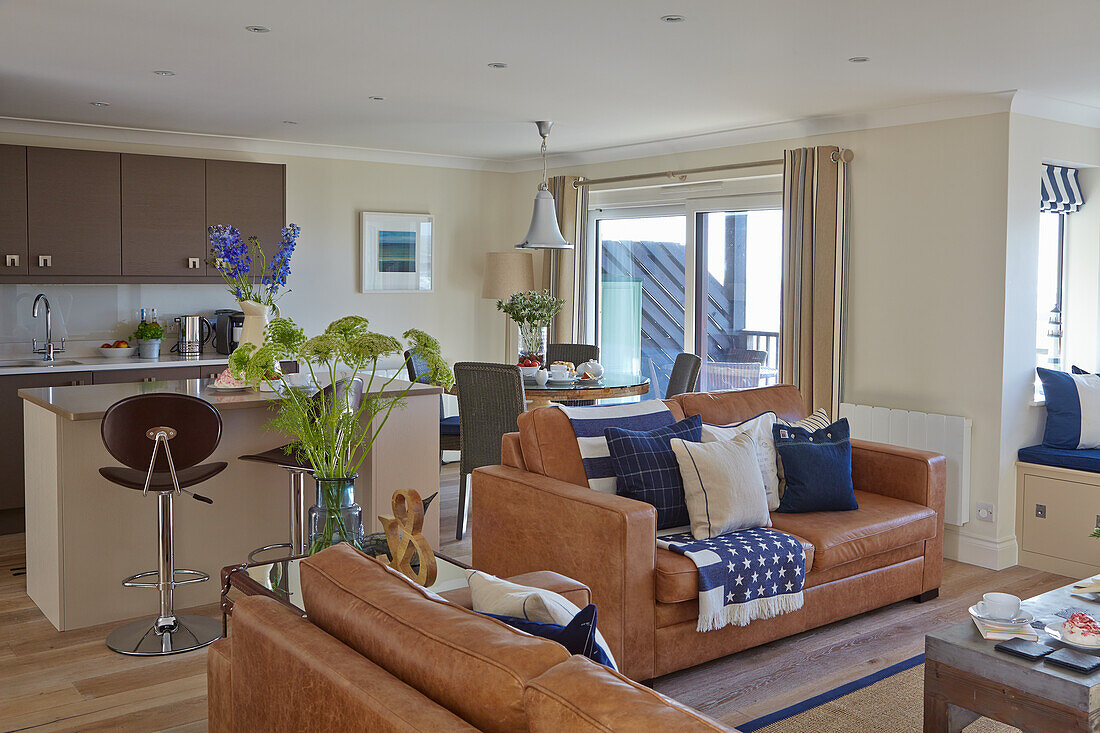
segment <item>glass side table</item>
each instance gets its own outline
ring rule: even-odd
[[[299,563],[309,555],[298,555],[261,562],[245,563],[224,567],[221,572],[221,607],[223,615],[223,636],[228,636],[228,618],[233,614],[233,592],[245,596],[262,595],[275,599],[302,617],[306,616],[302,599]],[[467,586],[466,575],[471,566],[436,552],[437,574],[435,582],[428,588],[434,592],[439,593]]]

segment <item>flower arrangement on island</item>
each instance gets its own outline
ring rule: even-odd
[[[343,540],[361,548],[362,536],[361,508],[354,501],[354,478],[393,410],[400,405],[413,384],[393,395],[379,395],[404,372],[404,365],[391,377],[378,376],[378,360],[403,353],[403,343],[394,337],[371,331],[367,318],[348,316],[331,322],[322,334],[307,339],[303,330],[288,318],[275,318],[265,328],[262,346],[243,342],[228,360],[232,375],[252,385],[267,381],[278,394],[278,415],[270,422],[270,428],[293,435],[297,440],[287,450],[311,467],[317,481],[317,501],[309,512],[311,554]],[[402,334],[410,352],[426,363],[430,382],[448,388],[454,383],[450,368],[441,355],[438,340],[423,331],[411,329]],[[309,373],[308,383],[299,387],[283,386],[276,375],[278,361],[294,359]],[[360,400],[352,390],[324,390],[359,373],[367,377]]]
[[[536,361],[541,365],[545,363],[545,331],[555,317],[563,308],[564,300],[552,296],[549,290],[514,293],[508,301],[497,300],[497,309],[508,315],[519,327],[521,343],[521,357]]]

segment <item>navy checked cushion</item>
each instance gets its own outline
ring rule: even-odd
[[[460,435],[460,430],[459,415],[441,418],[440,423],[440,432],[444,435]]]
[[[605,428],[605,436],[617,481],[616,494],[649,503],[657,509],[657,529],[683,526],[690,522],[685,500],[684,488],[678,462],[670,443],[674,437],[689,442],[702,442],[702,421],[700,415],[694,415],[681,421],[647,431],[634,431],[616,427]]]

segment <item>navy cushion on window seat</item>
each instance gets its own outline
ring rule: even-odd
[[[1100,473],[1100,449],[1067,449],[1051,448],[1041,445],[1035,445],[1019,449],[1018,454],[1018,460],[1022,462]]]
[[[440,430],[441,434],[450,435],[460,435],[459,416],[454,416],[441,418],[440,423]]]

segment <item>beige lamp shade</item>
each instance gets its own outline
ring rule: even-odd
[[[487,252],[483,284],[482,297],[487,299],[506,300],[514,293],[534,290],[534,277],[533,256],[529,252]]]

